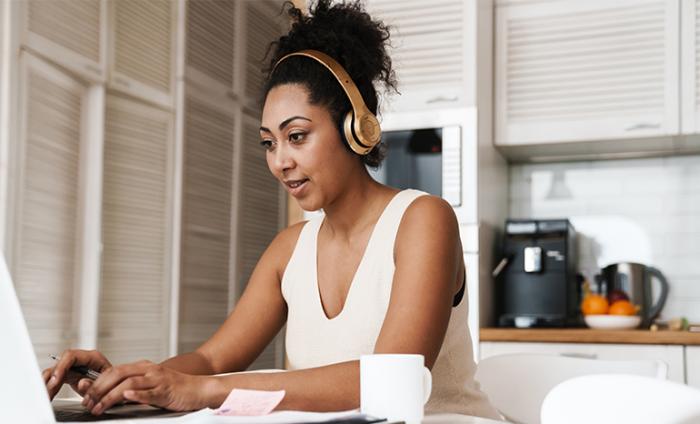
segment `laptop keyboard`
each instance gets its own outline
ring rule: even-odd
[[[158,417],[180,416],[187,412],[175,412],[143,405],[131,404],[117,406],[112,408],[97,417],[93,415],[78,402],[72,402],[54,406],[54,413],[58,422],[74,421],[81,422],[85,422],[120,419],[128,419]]]
[[[114,419],[107,414],[105,414],[98,416],[94,416],[85,410],[81,411],[65,410],[54,410],[57,422],[77,421],[79,422],[96,421]]]

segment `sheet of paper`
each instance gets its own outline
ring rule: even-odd
[[[304,422],[321,422],[339,418],[348,417],[359,414],[358,410],[325,413],[297,411],[279,411],[261,416],[231,416],[215,415],[215,410],[207,408],[184,416],[169,420],[168,423],[197,424],[290,424]]]
[[[289,424],[322,422],[339,418],[344,418],[359,414],[358,410],[338,412],[315,412],[293,411],[280,411],[269,414],[252,417],[220,415],[215,415],[217,410],[206,408],[180,417],[166,418],[157,418],[133,420],[133,423],[154,424]],[[131,424],[132,420],[105,421],[109,423]]]
[[[237,389],[233,389],[225,400],[216,412],[216,415],[237,416],[257,416],[266,415],[273,411],[279,404],[285,396],[285,391],[268,391]]]

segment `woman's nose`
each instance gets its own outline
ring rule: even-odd
[[[273,153],[273,164],[274,168],[277,172],[282,173],[294,167],[295,163],[290,150],[287,146],[283,144],[279,144]]]

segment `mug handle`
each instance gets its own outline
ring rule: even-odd
[[[661,291],[659,297],[657,301],[650,309],[647,315],[647,319],[653,319],[658,316],[666,301],[669,291],[669,285],[666,279],[662,273],[657,269],[653,267],[647,267],[647,272],[652,276],[656,277],[660,283]],[[651,298],[651,278],[649,278],[647,282],[648,286],[649,295]]]
[[[430,397],[432,390],[432,376],[430,371],[427,367],[423,366],[424,373],[423,384],[425,396],[424,399],[424,404],[427,403]]]

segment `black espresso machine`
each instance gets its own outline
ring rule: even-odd
[[[576,276],[576,241],[575,231],[568,219],[551,219],[547,220],[506,220],[503,247],[503,258],[493,273],[496,280],[496,293],[498,317],[498,325],[502,327],[559,327],[580,325],[579,302],[579,287]]]

